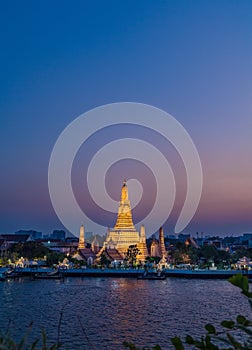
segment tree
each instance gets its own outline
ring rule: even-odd
[[[213,245],[206,245],[202,247],[199,253],[201,253],[199,254],[207,260],[209,260],[211,259],[215,261],[218,255],[218,253],[217,248]]]
[[[247,258],[252,259],[252,249],[250,248],[240,247],[235,253],[233,257],[234,262],[236,262],[236,261],[244,256],[249,257]]]
[[[103,252],[100,257],[100,263],[102,266],[106,266],[106,267],[110,264],[110,260],[109,260],[104,252]]]
[[[127,260],[132,267],[136,262],[137,254],[138,256],[140,251],[137,247],[137,245],[130,245],[128,248],[125,258],[125,260]]]
[[[55,264],[57,264],[60,262],[58,261],[63,261],[65,257],[65,254],[63,253],[61,253],[53,251],[49,251],[49,252],[46,256],[46,262],[47,266],[51,266]]]
[[[17,260],[18,258],[23,257],[30,260],[35,259],[43,259],[45,255],[46,257],[46,262],[48,266],[52,266],[53,264],[57,264],[58,262],[63,260],[65,258],[65,254],[53,251],[43,245],[42,243],[38,242],[26,242],[24,243],[19,243],[14,245],[11,249],[11,255],[13,260]]]
[[[19,243],[14,245],[13,246],[11,249],[11,253],[17,253],[17,254],[19,258],[23,256],[24,258],[31,259],[38,258],[42,258],[50,252],[52,251],[46,247],[42,244],[38,242],[34,242],[30,241],[32,242]]]

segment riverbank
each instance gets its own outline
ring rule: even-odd
[[[211,270],[201,269],[197,270],[177,269],[166,269],[162,272],[168,277],[185,278],[216,279],[227,279],[232,276],[239,273],[248,276],[249,279],[252,279],[252,270]],[[115,269],[109,268],[101,269],[89,268],[84,269],[67,269],[61,270],[61,274],[66,277],[121,277],[136,278],[144,273],[144,269]],[[31,276],[36,273],[43,273],[52,272],[52,269],[48,268],[24,268],[16,270],[20,276]],[[1,268],[0,273],[7,269]],[[155,272],[155,270],[150,269],[149,272]]]

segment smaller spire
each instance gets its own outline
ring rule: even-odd
[[[93,240],[91,244],[91,249],[93,253],[97,254],[99,250],[99,243],[97,239],[96,235],[95,235]]]
[[[146,240],[145,229],[144,225],[141,225],[140,232],[140,243],[146,243]]]
[[[167,252],[166,251],[164,240],[164,232],[162,227],[160,227],[159,232],[159,243],[160,257],[166,256]]]
[[[84,249],[85,247],[85,234],[84,225],[82,224],[80,228],[79,240],[78,249]]]

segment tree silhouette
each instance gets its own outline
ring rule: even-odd
[[[137,255],[142,254],[138,252],[140,252],[140,251],[137,247],[137,245],[130,245],[128,248],[125,258],[125,260],[127,260],[132,267],[136,262]]]

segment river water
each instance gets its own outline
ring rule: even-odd
[[[64,282],[55,280],[38,280],[30,281],[28,277],[19,279],[0,282],[0,298],[1,302],[0,315],[0,326],[4,331],[9,326],[10,333],[17,339],[25,333],[30,322],[34,322],[29,339],[33,339],[40,335],[42,327],[46,330],[49,343],[56,341],[59,333],[60,340],[72,350],[82,350],[123,349],[122,342],[127,341],[134,342],[139,346],[146,346],[151,347],[158,343],[165,349],[172,349],[170,338],[176,335],[183,337],[187,334],[198,335],[204,334],[204,324],[210,322],[217,325],[224,319],[234,318],[238,314],[250,315],[250,311],[248,302],[238,289],[225,280],[207,280],[168,278],[164,281],[154,281],[120,278],[66,278]]]

